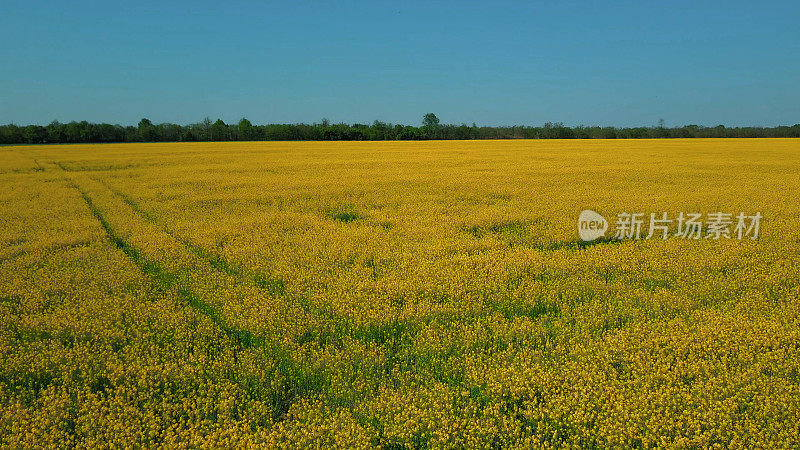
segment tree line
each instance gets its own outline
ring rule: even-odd
[[[88,143],[133,142],[249,141],[283,141],[306,140],[314,141],[395,140],[428,140],[432,139],[455,140],[488,139],[620,139],[643,138],[748,138],[771,137],[800,137],[800,125],[768,127],[737,127],[688,125],[677,127],[663,127],[663,120],[658,126],[638,127],[565,126],[561,123],[546,123],[542,126],[489,126],[441,124],[435,114],[427,113],[420,126],[385,123],[377,120],[370,124],[333,124],[324,119],[319,123],[253,125],[246,117],[235,124],[227,124],[220,119],[213,122],[207,118],[198,123],[185,125],[167,123],[155,124],[143,117],[137,126],[124,126],[105,123],[71,122],[65,124],[55,121],[45,126],[35,125],[19,126],[14,124],[0,125],[0,144]]]

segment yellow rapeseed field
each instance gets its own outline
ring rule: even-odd
[[[187,143],[0,147],[0,447],[95,447],[442,448],[799,448],[800,439],[800,139],[712,140],[672,140]],[[681,212],[762,214],[758,239],[613,239],[614,221],[621,212],[676,216]],[[607,238],[583,245],[576,222],[583,209],[598,211],[612,224]]]

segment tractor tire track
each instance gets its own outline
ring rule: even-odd
[[[235,370],[231,371],[230,379],[252,398],[264,401],[272,407],[271,419],[274,423],[283,420],[293,404],[303,396],[322,393],[328,389],[330,382],[319,369],[309,366],[305,362],[297,360],[281,345],[230,323],[219,310],[206,302],[189,286],[181,282],[177,274],[171,272],[156,261],[148,258],[117,231],[105,213],[96,203],[86,188],[81,186],[76,179],[62,171],[62,177],[67,184],[76,189],[114,246],[133,261],[140,270],[156,285],[173,291],[177,298],[211,320],[230,340],[239,349],[263,352],[275,365],[265,379],[255,381],[250,375]],[[60,166],[57,162],[54,166]]]

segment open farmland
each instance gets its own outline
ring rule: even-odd
[[[675,140],[188,143],[0,147],[0,447],[148,445],[230,447],[238,445],[408,448],[663,447],[797,448],[800,441],[800,140],[785,139]],[[759,239],[610,239],[582,245],[575,222],[582,209],[593,209],[612,221],[618,212],[763,213]]]

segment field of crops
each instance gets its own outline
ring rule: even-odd
[[[800,436],[800,140],[714,140],[185,143],[0,147],[0,447],[209,446],[416,448],[659,447],[798,448]],[[619,212],[762,213],[759,239],[610,239],[582,245],[575,222],[583,209],[595,210],[613,222]]]

